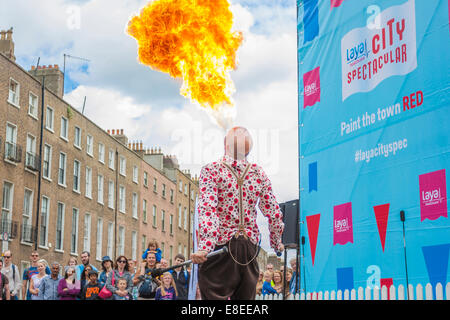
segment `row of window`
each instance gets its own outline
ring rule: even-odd
[[[20,90],[20,84],[10,77],[8,102],[20,108],[19,104]],[[29,101],[28,114],[37,120],[38,114],[38,96],[29,91]],[[45,128],[54,134],[54,111],[52,107],[47,106],[45,116]],[[69,126],[67,117],[61,116],[60,137],[67,142],[69,142],[68,135]],[[27,134],[27,154],[36,154],[36,139],[32,134]],[[81,128],[74,126],[74,146],[82,151],[81,141],[82,137]],[[7,141],[16,144],[17,134],[16,125],[10,124],[9,133],[7,128]],[[92,135],[87,134],[86,139],[86,151],[89,156],[94,157],[93,151],[94,143]],[[99,162],[105,164],[105,145],[99,142],[98,147],[98,156]],[[126,158],[119,155],[119,173],[126,177]],[[115,151],[111,148],[109,151],[108,164],[109,168],[115,170]],[[133,182],[138,183],[138,169],[135,165],[133,168]],[[44,158],[46,158],[48,164],[51,150],[47,144],[44,153]],[[144,186],[148,187],[148,173],[144,171]],[[153,179],[153,191],[157,194],[157,178]],[[162,197],[166,198],[166,187],[163,183],[162,188]],[[188,185],[184,183],[184,194],[188,196]],[[183,193],[183,183],[179,180],[179,191]],[[173,190],[170,190],[170,199],[173,204]],[[191,200],[194,200],[194,192],[191,190]],[[47,166],[47,171],[50,169]]]
[[[79,222],[79,209],[74,207],[72,209],[70,234],[63,229],[69,224],[65,224],[66,214],[66,205],[61,202],[57,202],[57,212],[55,228],[55,240],[54,244],[56,252],[64,252],[64,236],[69,234],[70,240],[70,254],[77,254],[78,250]],[[39,219],[39,236],[38,243],[41,248],[48,249],[49,237],[49,226],[50,206],[50,198],[43,194],[42,199],[41,211]],[[32,225],[33,190],[25,189],[24,196],[23,214],[22,227],[21,242],[33,242],[31,235],[26,233],[31,229],[26,227]],[[2,213],[1,218],[2,226],[6,226],[11,219],[14,188],[12,183],[4,181],[3,186]],[[84,217],[83,242],[83,251],[91,251],[91,221],[92,217],[90,213],[86,213]],[[103,219],[99,217],[97,220],[96,233],[96,258],[100,260],[103,255]],[[113,257],[114,233],[114,224],[111,222],[107,222],[107,239],[106,254]],[[118,250],[120,254],[123,254],[125,246],[125,226],[119,226],[118,235]],[[131,231],[131,252],[133,257],[136,257],[137,249],[137,231]]]
[[[79,226],[79,219],[80,213],[78,208],[74,207],[72,209],[70,233],[65,231],[66,221],[66,206],[63,202],[57,201],[57,207],[56,224],[49,223],[50,211],[50,197],[43,195],[42,200],[41,211],[39,219],[39,236],[38,243],[41,248],[48,249],[49,238],[48,233],[50,224],[55,226],[55,240],[54,244],[56,252],[64,252],[64,236],[69,234],[70,240],[70,254],[76,254],[79,250],[78,246]],[[26,188],[25,187],[22,220],[23,229],[22,227],[21,241],[31,243],[33,240],[29,231],[33,223],[32,219],[33,201],[34,191]],[[8,225],[8,221],[11,221],[14,186],[11,182],[5,181],[3,183],[2,201],[1,222],[2,226]],[[84,217],[83,234],[83,251],[91,251],[92,218],[91,214],[87,212]],[[104,253],[102,250],[103,246],[103,218],[98,217],[96,227],[96,258],[100,260]],[[114,226],[113,222],[107,222],[107,239],[106,254],[113,257]],[[125,246],[125,226],[118,226],[118,254],[124,254]],[[131,257],[136,260],[137,241],[138,231],[131,231]],[[165,232],[165,227],[166,212],[161,209],[161,230]],[[157,207],[153,204],[153,226],[157,227]],[[169,215],[169,232],[173,235],[173,215]],[[142,248],[145,248],[147,244],[147,236],[142,234]],[[187,216],[185,207],[184,223],[184,227],[186,231]],[[147,206],[146,200],[144,200],[144,216],[146,216]],[[181,227],[181,207],[180,205],[179,218],[179,227]],[[182,252],[180,248],[178,252]]]

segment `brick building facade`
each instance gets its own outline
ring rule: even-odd
[[[100,268],[101,256],[108,255],[114,258],[122,254],[139,261],[150,239],[158,239],[164,256],[171,264],[176,253],[190,254],[185,248],[191,248],[189,232],[191,228],[189,216],[186,227],[179,233],[178,214],[179,203],[193,212],[193,200],[189,203],[185,194],[178,191],[178,181],[190,186],[194,197],[198,192],[197,182],[165,160],[170,158],[160,153],[161,167],[154,166],[156,152],[144,151],[141,144],[130,143],[122,129],[104,130],[63,100],[62,82],[64,76],[57,65],[33,67],[28,72],[15,62],[12,33],[2,32],[0,40],[0,136],[0,201],[2,208],[0,219],[0,234],[8,233],[9,241],[0,241],[2,252],[9,249],[13,252],[13,263],[19,266],[21,272],[28,264],[31,251],[37,248],[41,257],[49,262],[58,261],[63,265],[67,264],[69,257],[74,256],[80,261],[79,256],[83,250],[91,252],[91,263]],[[170,157],[175,164],[177,159]],[[45,81],[45,90],[41,88]]]

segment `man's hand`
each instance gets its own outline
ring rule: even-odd
[[[192,254],[191,255],[191,259],[194,264],[199,264],[204,263],[207,259],[206,257],[207,253],[206,251],[200,250]]]
[[[281,256],[281,254],[285,249],[283,244],[281,243],[276,251],[277,255],[280,254]]]

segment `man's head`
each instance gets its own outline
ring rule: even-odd
[[[55,277],[59,274],[60,268],[60,264],[57,262],[53,262],[51,265],[51,274],[54,278]]]
[[[160,262],[161,267],[163,268],[167,268],[168,266],[168,261],[166,259],[162,258]]]
[[[235,159],[242,159],[246,157],[252,149],[253,143],[252,138],[250,134],[246,128],[242,127],[234,127],[229,130],[224,140],[225,154],[226,154]]]
[[[184,255],[180,254],[177,254],[174,259],[176,265],[181,264],[185,262],[185,258]]]
[[[32,263],[36,263],[39,259],[39,253],[36,251],[32,251],[32,252],[30,256],[30,260]]]
[[[156,257],[155,253],[151,252],[150,251],[147,255],[146,260],[148,269],[149,268],[154,268],[156,263]]]
[[[85,265],[89,264],[90,258],[90,253],[87,251],[85,251],[81,253],[81,261],[83,265]]]
[[[12,254],[10,250],[6,250],[8,251],[5,251],[3,255],[5,266],[9,266],[11,264],[12,260]]]
[[[273,271],[273,264],[269,263],[268,265],[267,263],[266,270],[274,272]]]

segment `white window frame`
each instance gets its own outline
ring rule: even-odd
[[[20,109],[20,83],[14,79],[12,78],[9,79],[8,90],[8,97],[7,102],[16,107]],[[17,92],[13,92],[11,89],[11,82],[14,82],[17,86]]]
[[[89,156],[93,157],[94,139],[92,135],[88,134],[87,133],[86,140],[86,152]]]
[[[164,232],[165,232],[165,211],[163,208],[161,211],[161,231]]]
[[[142,204],[143,210],[143,223],[147,223],[147,217],[148,219],[147,212],[147,200],[145,199],[143,199],[143,206]]]
[[[41,210],[40,215],[39,236],[40,234],[39,241],[39,247],[44,249],[48,249],[48,232],[49,226],[50,206],[50,198],[44,195],[43,194],[42,199]],[[45,234],[43,236],[42,232],[42,227],[44,221],[45,227]],[[47,211],[46,212],[44,210],[44,199],[46,199],[47,207],[46,206]],[[44,215],[44,211],[45,212],[45,217]],[[44,236],[44,239],[41,237]]]
[[[74,158],[74,162],[73,169],[74,169],[73,174],[73,191],[79,194],[81,194],[81,163],[79,160],[75,159]],[[75,187],[75,177],[77,172],[77,175],[78,179],[77,190]],[[78,170],[76,173],[76,168],[75,163],[78,163]]]
[[[124,255],[125,245],[125,227],[123,226],[119,226],[118,231],[118,255]]]
[[[7,143],[13,144],[16,145],[17,143],[17,139],[18,129],[16,125],[10,122],[7,122],[6,127],[5,141],[4,158],[7,159],[7,153],[8,155],[7,147]],[[8,137],[8,127],[11,128],[12,132],[12,137]],[[12,140],[9,139],[12,138]]]
[[[85,196],[90,199],[92,200],[92,168],[86,166],[85,192]]]
[[[153,205],[152,210],[152,223],[153,227],[157,228],[157,209],[156,205]]]
[[[121,185],[119,185],[119,212],[124,213],[125,215],[126,211],[126,191],[125,186]]]
[[[60,134],[60,138],[67,142],[69,141],[68,138],[69,123],[68,119],[63,116],[61,116],[61,121]],[[63,124],[65,121],[65,132],[63,132]]]
[[[82,135],[82,129],[80,127],[76,126],[74,128],[74,146],[79,149],[81,150],[82,149],[81,145]],[[76,133],[78,132],[79,134]]]
[[[143,176],[143,183],[144,187],[148,187],[148,174],[145,170]]]
[[[67,187],[66,181],[67,182],[66,178],[67,166],[67,156],[64,152],[60,152],[60,154],[58,166],[58,185],[65,187]],[[61,155],[65,156],[64,157],[64,168],[61,168]],[[63,176],[62,176],[64,181],[62,183],[60,178],[61,176],[61,169],[63,169]]]
[[[133,166],[133,174],[132,181],[137,184],[138,184],[138,168],[137,166]]]
[[[141,244],[141,248],[146,248],[147,246],[147,236],[144,234],[143,233],[141,240],[142,241]],[[140,250],[143,251],[144,251],[144,249]]]
[[[138,217],[138,194],[133,192],[132,195],[132,217],[136,219],[137,221]]]
[[[156,193],[157,193],[157,179],[155,178],[153,178],[153,192]]]
[[[113,149],[109,149],[109,150],[108,167],[114,171],[115,169],[115,153]]]
[[[34,93],[30,91],[29,94],[28,112],[28,115],[32,117],[33,119],[38,120],[38,107],[39,105],[38,96],[34,94]],[[35,101],[36,101],[36,105],[33,105],[32,102],[32,97],[36,98]],[[33,114],[32,110],[30,113],[30,109],[34,109],[35,111]]]
[[[187,231],[187,209],[188,208],[184,207],[184,230]]]
[[[45,128],[51,132],[54,133],[54,109],[51,107],[47,105],[46,109],[45,120]],[[49,110],[51,110],[51,123],[49,123]]]
[[[136,231],[132,231],[131,238],[131,256],[132,260],[137,260],[137,233]]]
[[[79,214],[79,209],[74,207],[73,209],[72,207],[72,218],[71,233],[71,237],[70,241],[71,245],[71,254],[74,255],[78,255],[77,250],[78,252],[78,234]],[[75,248],[72,246],[75,245]],[[75,216],[75,220],[74,222],[74,218]]]
[[[55,251],[60,252],[64,252],[64,234],[65,214],[65,204],[62,202],[57,202],[57,214],[55,228]],[[58,237],[57,239],[58,233],[58,224],[60,213],[59,209],[61,204],[63,209],[62,211],[61,228],[61,235],[60,244],[58,244]]]
[[[1,221],[6,218],[6,220],[11,220],[12,216],[14,199],[14,185],[12,182],[4,180],[3,182],[2,193],[2,209],[1,213],[0,220]],[[5,205],[5,188],[6,184],[10,185],[9,193],[9,197],[8,202],[6,207]]]
[[[179,204],[178,213],[178,226],[180,230],[182,227],[182,208],[181,204]]]
[[[113,222],[108,222],[107,233],[107,255],[111,257],[113,257],[113,246],[114,230],[114,226]]]
[[[126,158],[122,156],[119,156],[119,174],[125,177],[126,177]]]
[[[51,171],[52,153],[52,146],[46,143],[44,144],[43,155],[42,172],[42,177],[47,180],[52,181],[51,176]],[[44,163],[46,162],[45,157],[46,159],[46,148],[50,149],[49,150],[48,157],[48,175],[45,174]]]
[[[98,146],[99,146],[98,153],[99,162],[103,164],[105,164],[104,160],[105,158],[105,145],[103,143],[99,143]]]
[[[108,185],[108,207],[112,209],[114,209],[115,191],[115,184],[113,180],[109,180]]]
[[[30,153],[35,157],[37,156],[36,151],[36,146],[37,140],[35,136],[30,133],[27,133],[26,144],[26,150],[25,157],[27,157],[28,153]],[[31,142],[31,146],[30,147],[29,141],[31,141],[27,138],[31,137],[32,138]],[[36,157],[34,161],[38,161]],[[24,161],[27,163],[27,160]]]
[[[96,259],[99,261],[101,261],[102,257],[102,249],[103,231],[103,219],[98,217],[97,222],[96,243]]]
[[[102,205],[104,205],[104,176],[99,174],[97,180],[97,202]]]
[[[33,217],[33,213],[34,195],[34,191],[30,189],[26,188],[24,190],[24,198],[22,214],[22,222],[24,226],[32,227],[33,223],[32,219]],[[27,195],[26,197],[27,192],[31,193],[31,194],[28,205],[28,213],[26,209],[27,207],[26,203]],[[24,238],[23,233],[23,228],[21,235],[21,242]],[[27,220],[29,222],[24,222]]]
[[[169,234],[172,235],[173,235],[173,216],[174,215],[170,214],[169,219]]]
[[[90,213],[86,213],[84,217],[84,228],[83,247],[83,251],[87,251],[90,252],[91,238],[91,222],[92,218]]]
[[[179,192],[182,192],[183,190],[183,183],[180,179],[179,184]]]

